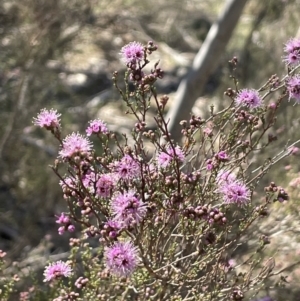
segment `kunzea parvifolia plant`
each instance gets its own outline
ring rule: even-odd
[[[69,211],[56,214],[59,235],[80,230],[81,236],[70,239],[70,255],[67,261],[50,262],[44,270],[44,281],[55,290],[55,300],[219,300],[249,300],[265,289],[270,277],[277,283],[284,282],[284,276],[276,272],[276,266],[273,258],[262,260],[264,252],[271,243],[267,236],[253,237],[253,226],[259,224],[269,213],[269,209],[277,202],[284,204],[289,198],[286,190],[273,182],[262,190],[259,184],[271,167],[293,152],[296,142],[288,144],[272,157],[265,160],[258,166],[254,165],[262,149],[271,150],[276,137],[270,133],[282,104],[289,101],[300,104],[300,76],[297,72],[300,62],[300,40],[295,38],[286,42],[283,58],[287,72],[283,77],[272,75],[259,89],[238,87],[237,79],[233,76],[233,87],[227,89],[224,96],[228,101],[228,106],[218,112],[211,106],[208,118],[191,115],[190,120],[182,120],[182,141],[175,143],[168,129],[168,122],[165,118],[165,108],[169,99],[167,95],[158,96],[154,84],[163,78],[163,71],[156,62],[152,66],[149,57],[158,48],[151,40],[146,46],[134,41],[122,48],[120,54],[127,67],[124,90],[120,88],[121,79],[116,71],[113,75],[113,81],[126,107],[126,114],[132,115],[136,122],[129,137],[112,132],[103,120],[91,120],[87,126],[85,134],[75,132],[63,137],[59,112],[54,109],[42,109],[34,120],[34,124],[50,131],[60,144],[60,150],[52,168],[58,178]],[[238,260],[238,246],[247,245],[250,238],[256,240],[256,248]],[[155,103],[155,127],[147,127],[146,118],[152,103]],[[235,69],[239,63],[235,56],[230,62]],[[262,197],[258,198],[259,190]]]

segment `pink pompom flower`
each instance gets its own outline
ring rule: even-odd
[[[134,191],[129,191],[123,194],[120,194],[113,199],[111,205],[112,211],[115,216],[113,219],[117,221],[124,227],[130,226],[134,224],[139,224],[145,216],[147,212],[147,209],[145,205],[136,195]]]
[[[34,122],[34,125],[42,127],[48,129],[46,130],[56,129],[60,128],[60,118],[61,114],[57,113],[57,111],[53,109],[48,110],[44,108],[40,112],[37,116],[37,118],[32,118],[34,119],[33,124]]]
[[[62,148],[59,152],[60,157],[64,159],[68,159],[73,157],[73,156],[86,154],[91,152],[92,148],[92,144],[89,140],[78,133],[71,133],[73,134],[67,136],[63,141],[62,144]]]
[[[297,103],[300,103],[300,75],[298,74],[294,76],[293,76],[288,79],[286,84],[289,94],[289,100],[292,98],[296,100]]]
[[[72,273],[72,269],[69,264],[62,261],[58,261],[48,265],[45,269],[44,274],[44,278],[45,276],[44,282],[51,281],[54,279],[56,279],[62,277],[70,277]]]
[[[134,65],[143,60],[144,56],[144,47],[141,43],[135,42],[131,42],[123,47],[122,46],[121,53],[122,59],[124,60],[126,64],[134,64]]]
[[[235,100],[236,105],[241,106],[246,106],[250,108],[251,109],[257,108],[262,106],[262,102],[263,102],[259,94],[256,90],[252,89],[243,89],[239,91]]]
[[[220,193],[223,194],[223,199],[225,203],[230,204],[244,205],[248,203],[250,200],[250,191],[248,187],[243,183],[239,181],[234,181],[232,182],[223,182],[219,190]]]
[[[183,162],[185,158],[185,157],[183,152],[179,146],[176,146],[174,149],[170,146],[168,146],[165,152],[163,151],[158,154],[157,159],[158,165],[163,168],[165,168],[169,166],[172,161],[172,160],[176,159],[181,162]]]
[[[126,154],[123,158],[119,161],[114,162],[111,166],[115,173],[118,179],[129,180],[133,179],[134,178],[140,177],[141,172],[140,170],[140,166],[137,160],[136,160],[132,157],[131,156]]]
[[[286,43],[284,48],[285,56],[283,57],[283,61],[288,65],[292,65],[294,66],[300,63],[300,39],[294,38],[292,38]]]
[[[136,247],[131,242],[128,241],[124,242],[117,242],[110,247],[106,247],[104,255],[106,265],[110,272],[116,276],[123,277],[127,277],[131,275],[137,267],[138,263],[138,252]]]

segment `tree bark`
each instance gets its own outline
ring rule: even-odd
[[[217,21],[212,25],[202,46],[196,56],[193,62],[192,67],[187,76],[181,82],[177,91],[174,103],[167,115],[166,120],[169,120],[169,129],[171,136],[175,141],[179,141],[181,136],[181,127],[178,123],[183,119],[188,119],[189,115],[196,100],[201,94],[210,75],[214,72],[217,67],[222,54],[229,40],[242,12],[247,0],[227,0],[223,10]]]

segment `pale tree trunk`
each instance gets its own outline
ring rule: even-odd
[[[169,131],[171,132],[171,136],[175,141],[179,141],[181,136],[180,132],[182,127],[178,123],[184,119],[188,119],[190,113],[195,101],[202,93],[208,79],[210,75],[214,72],[217,67],[222,54],[225,50],[227,44],[238,21],[247,0],[227,0],[223,10],[217,21],[212,25],[202,46],[194,60],[190,71],[187,76],[183,79],[178,88],[174,102],[167,116],[167,120],[169,120]]]

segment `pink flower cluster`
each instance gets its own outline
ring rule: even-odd
[[[93,134],[106,134],[108,133],[108,129],[105,123],[102,121],[98,119],[97,119],[89,122],[89,125],[87,129],[86,130],[87,136],[91,136]]]
[[[65,213],[61,213],[61,215],[60,216],[56,216],[57,218],[56,223],[62,225],[58,230],[59,235],[61,235],[65,233],[65,231],[72,232],[76,231],[75,230],[75,226],[72,224],[70,219],[69,216],[65,215]]]
[[[226,151],[220,151],[216,154],[215,154],[214,158],[210,159],[209,158],[206,162],[206,169],[209,171],[213,170],[214,168],[218,166],[219,162],[226,162],[230,160],[230,158]]]

